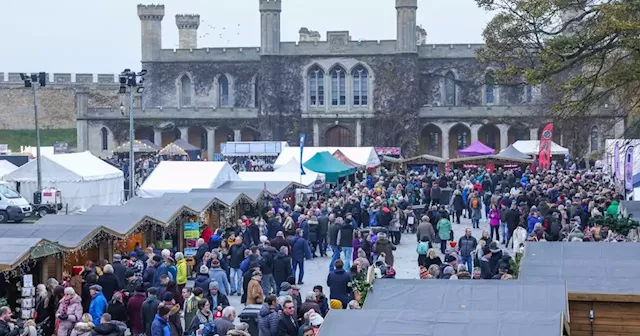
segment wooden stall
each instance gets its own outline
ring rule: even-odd
[[[542,283],[559,279],[567,281],[571,331],[573,336],[613,336],[640,335],[640,287],[637,280],[640,275],[640,243],[564,242],[528,242],[521,262],[520,279]]]

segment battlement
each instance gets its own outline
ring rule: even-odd
[[[259,5],[260,11],[281,11],[282,9],[282,0],[259,0]]]
[[[138,15],[141,20],[160,21],[162,20],[165,14],[165,6],[160,4],[154,4],[148,5],[138,4],[137,9]]]
[[[179,30],[180,29],[198,29],[200,24],[200,15],[196,14],[178,14],[175,16],[176,24]]]
[[[178,62],[199,61],[203,62],[220,61],[227,61],[231,62],[240,61],[260,61],[260,47],[249,47],[247,48],[210,48],[188,49],[161,49],[158,54],[157,62]]]
[[[47,83],[56,84],[116,84],[118,76],[115,74],[94,74],[80,73],[76,74],[66,73],[47,73]],[[13,84],[24,83],[19,73],[6,73],[0,72],[0,84],[6,83],[7,84]],[[24,73],[29,75],[32,73]]]
[[[418,6],[417,1],[418,0],[396,0],[396,8],[412,8],[417,9]]]
[[[420,58],[442,59],[453,58],[475,58],[477,52],[486,46],[483,44],[427,44],[418,46],[418,54]]]

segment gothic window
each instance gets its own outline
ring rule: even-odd
[[[439,145],[440,139],[439,134],[438,132],[430,131],[428,137],[429,137],[428,152],[430,154],[437,154],[439,150]]]
[[[352,71],[353,84],[353,107],[366,107],[368,104],[368,72],[363,66],[359,66]]]
[[[599,150],[599,134],[597,126],[592,126],[590,137],[591,151],[595,151],[594,152]]]
[[[457,136],[457,149],[458,151],[467,147],[467,142],[469,134],[465,131],[461,131],[463,132],[459,132]]]
[[[495,82],[494,74],[492,72],[488,72],[485,76],[485,104],[490,105],[492,105],[496,103],[497,97],[496,93],[497,93]]]
[[[445,105],[454,106],[456,105],[457,97],[457,93],[456,80],[455,76],[453,72],[450,71],[445,74],[444,88],[445,92]]]
[[[108,130],[104,127],[102,127],[100,132],[101,134],[101,147],[103,151],[109,150],[108,149]]]
[[[308,73],[309,99],[309,105],[316,107],[324,106],[325,92],[324,76],[324,72],[319,66],[315,66],[310,69]]]
[[[226,75],[221,75],[218,79],[219,93],[219,97],[218,106],[223,107],[228,107],[229,105],[229,81]]]
[[[346,106],[346,73],[344,69],[340,67],[335,67],[331,72],[331,106]]]
[[[191,95],[192,89],[192,83],[190,77],[185,74],[186,75],[183,75],[180,81],[180,106],[191,106],[192,104],[192,99]]]

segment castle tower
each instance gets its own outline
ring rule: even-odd
[[[401,53],[417,53],[416,32],[416,26],[417,20],[416,16],[417,10],[417,0],[396,0],[397,20],[397,37],[396,52]]]
[[[141,21],[141,36],[142,54],[141,61],[144,62],[153,60],[155,56],[162,47],[161,38],[162,37],[161,30],[161,22],[165,13],[165,9],[164,5],[138,5],[137,9],[139,17]]]
[[[280,51],[280,45],[281,37],[280,26],[281,0],[259,0],[259,8],[261,16],[261,55],[278,55]]]
[[[179,49],[197,49],[197,38],[198,40],[197,29],[199,28],[200,20],[200,16],[196,14],[179,14],[175,16],[176,22],[179,32]]]

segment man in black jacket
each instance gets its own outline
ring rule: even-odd
[[[157,312],[158,306],[161,302],[156,298],[157,293],[156,289],[152,287],[147,290],[148,297],[142,305],[142,322],[146,332],[146,335],[151,335],[151,327]]]
[[[317,218],[318,223],[318,227],[317,244],[319,248],[321,257],[327,256],[326,249],[327,251],[326,240],[329,226],[330,218],[333,216],[322,215]]]
[[[4,306],[0,308],[0,336],[17,336],[19,333],[17,326],[13,325],[12,320],[12,316],[11,309],[8,307]]]
[[[299,328],[296,316],[295,305],[291,300],[285,300],[283,307],[283,313],[280,318],[278,322],[278,328],[277,335],[282,336],[298,336],[298,328]]]
[[[516,203],[512,203],[510,208],[508,212],[505,214],[505,218],[507,226],[507,235],[504,240],[508,243],[508,242],[511,236],[512,238],[513,233],[518,226],[520,219],[521,214],[518,210],[517,205]]]
[[[270,245],[270,241],[266,240],[260,248],[260,255],[264,261],[262,265],[262,279],[261,284],[265,295],[269,295],[272,291],[277,295],[276,288],[276,282],[273,273],[274,262],[278,252],[275,248]]]
[[[275,280],[276,285],[276,289],[275,293],[278,294],[280,293],[280,287],[281,283],[286,282],[292,275],[292,264],[291,257],[287,254],[289,254],[289,250],[287,246],[282,246],[274,261],[273,273]]]
[[[127,284],[127,280],[125,274],[127,269],[121,262],[122,258],[120,254],[114,254],[113,257],[113,261],[112,266],[114,271],[113,275],[114,274],[118,280],[120,288],[124,288]]]

